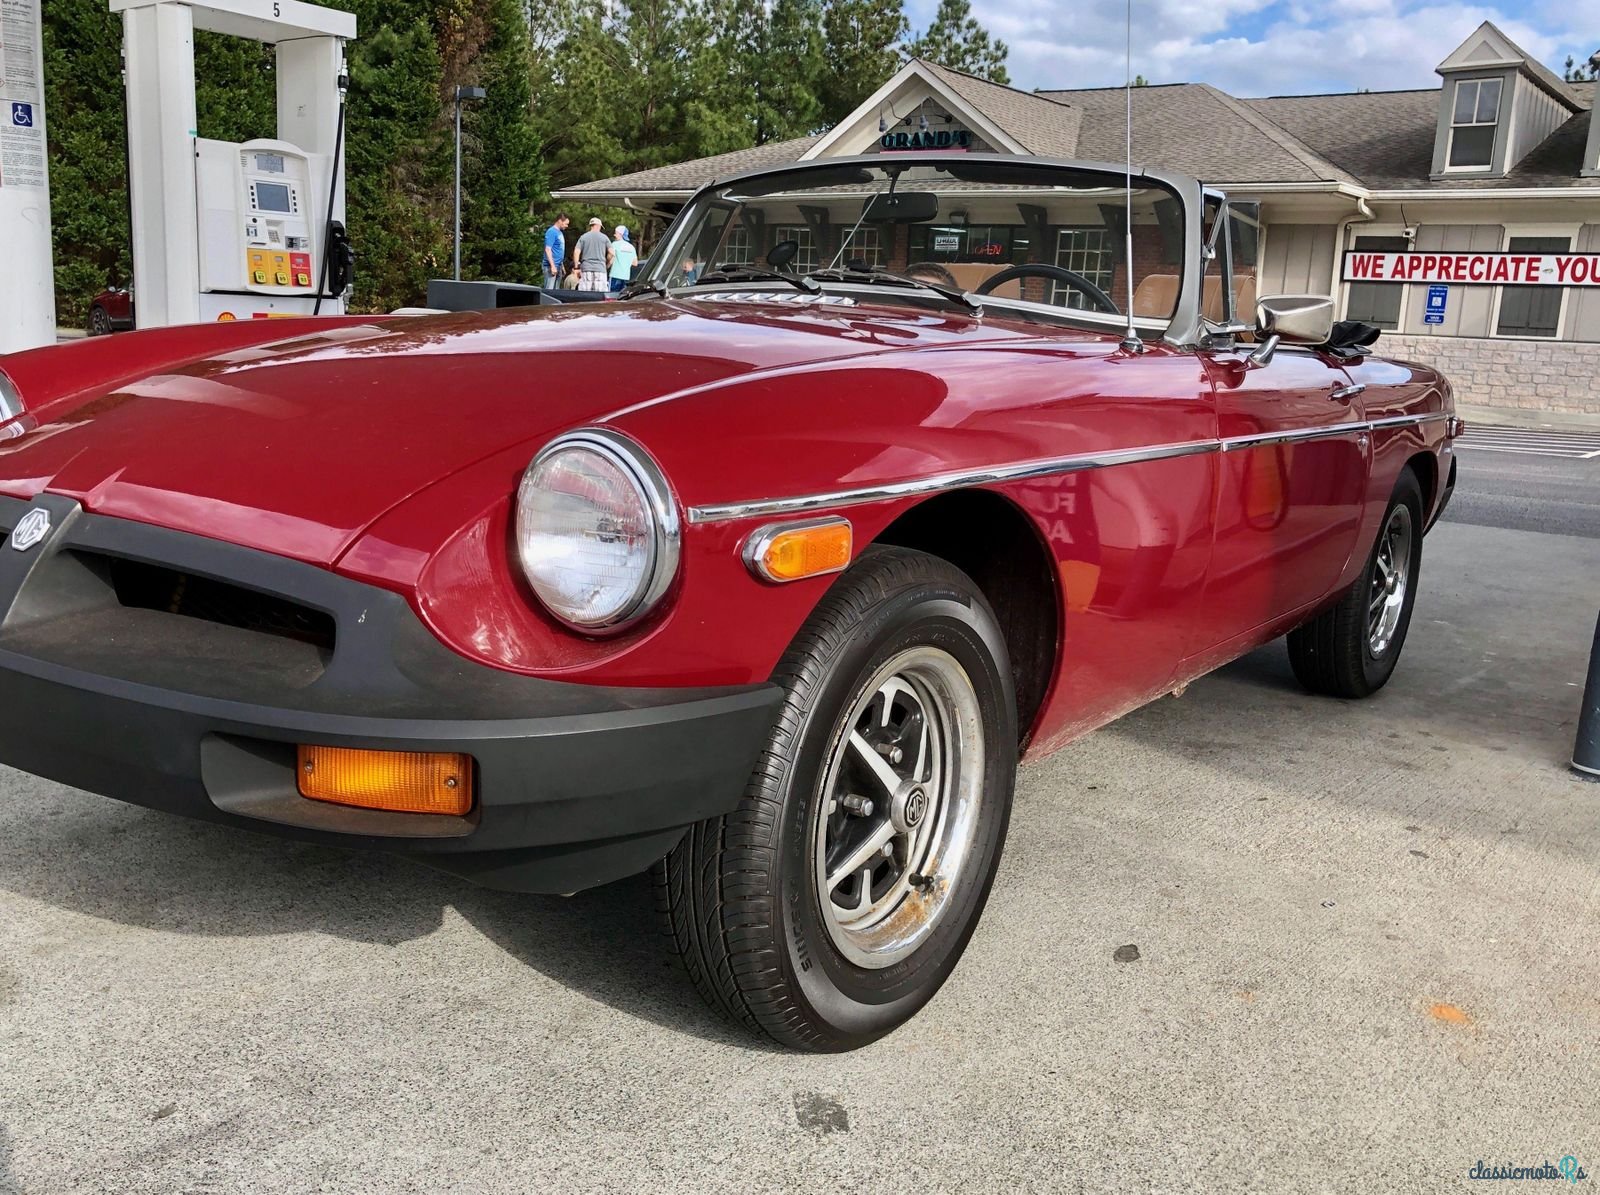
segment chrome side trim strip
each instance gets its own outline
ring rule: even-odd
[[[1216,452],[1218,443],[1215,439],[1044,459],[963,472],[948,473],[876,486],[786,498],[690,507],[689,522],[697,524],[771,515],[794,514],[824,508],[837,508],[978,485],[995,484],[1141,462]]]
[[[1430,423],[1449,420],[1453,416],[1446,412],[1435,412],[1419,415],[1412,415],[1388,417],[1370,421],[1366,424],[1369,429]]]
[[[1371,426],[1361,420],[1339,424],[1224,438],[1218,442],[1222,452],[1235,451],[1242,448],[1255,447],[1305,440],[1334,438],[1367,430]]]
[[[834,509],[973,486],[997,484],[1118,466],[1296,441],[1328,438],[1447,419],[1447,413],[1430,413],[1250,435],[1063,456],[864,487],[789,497],[697,506],[688,509],[688,522],[694,525],[751,518],[790,515],[825,509]]]

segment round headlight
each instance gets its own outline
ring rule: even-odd
[[[541,601],[561,620],[582,630],[615,629],[644,615],[661,599],[676,573],[679,553],[678,516],[663,475],[653,461],[632,441],[606,429],[591,429],[562,436],[542,450],[527,469],[519,488],[516,533],[519,559],[525,575]]]

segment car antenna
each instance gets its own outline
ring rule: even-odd
[[[1134,323],[1133,301],[1134,287],[1132,157],[1133,126],[1132,107],[1133,74],[1132,69],[1132,32],[1133,0],[1127,0],[1126,11],[1125,90],[1126,109],[1125,228],[1126,282],[1128,299],[1127,329],[1119,347],[1128,352],[1137,354],[1144,352],[1144,346]]]

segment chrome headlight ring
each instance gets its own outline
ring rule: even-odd
[[[645,450],[629,438],[608,428],[586,428],[559,436],[541,449],[525,471],[517,496],[516,529],[517,556],[523,573],[546,609],[562,623],[585,634],[614,633],[640,620],[659,604],[677,575],[681,553],[681,520],[663,471]],[[559,494],[541,487],[554,472],[565,469],[570,481],[587,466],[594,498],[586,499],[568,489]],[[617,579],[601,576],[621,570],[627,583],[604,601],[585,604],[574,600],[574,592],[586,589],[594,594]],[[614,500],[628,497],[614,489],[600,495],[599,489],[620,476],[638,507],[618,513]],[[558,512],[570,524],[563,530],[541,525],[564,495],[568,509]],[[628,542],[630,516],[639,517],[637,542]],[[602,508],[601,498],[613,499],[610,509]]]

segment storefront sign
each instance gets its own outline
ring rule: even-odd
[[[1347,282],[1389,282],[1600,287],[1600,253],[1539,253],[1517,252],[1467,253],[1380,252],[1347,251],[1343,258],[1343,280]]]
[[[1428,325],[1443,325],[1448,302],[1449,286],[1442,284],[1429,285],[1426,300],[1424,323]]]
[[[932,245],[934,253],[959,253],[961,246],[961,234],[935,234]]]
[[[887,132],[880,139],[881,149],[887,152],[932,149],[965,150],[971,147],[972,136],[969,131],[962,129],[943,129],[939,130],[904,132]]]

